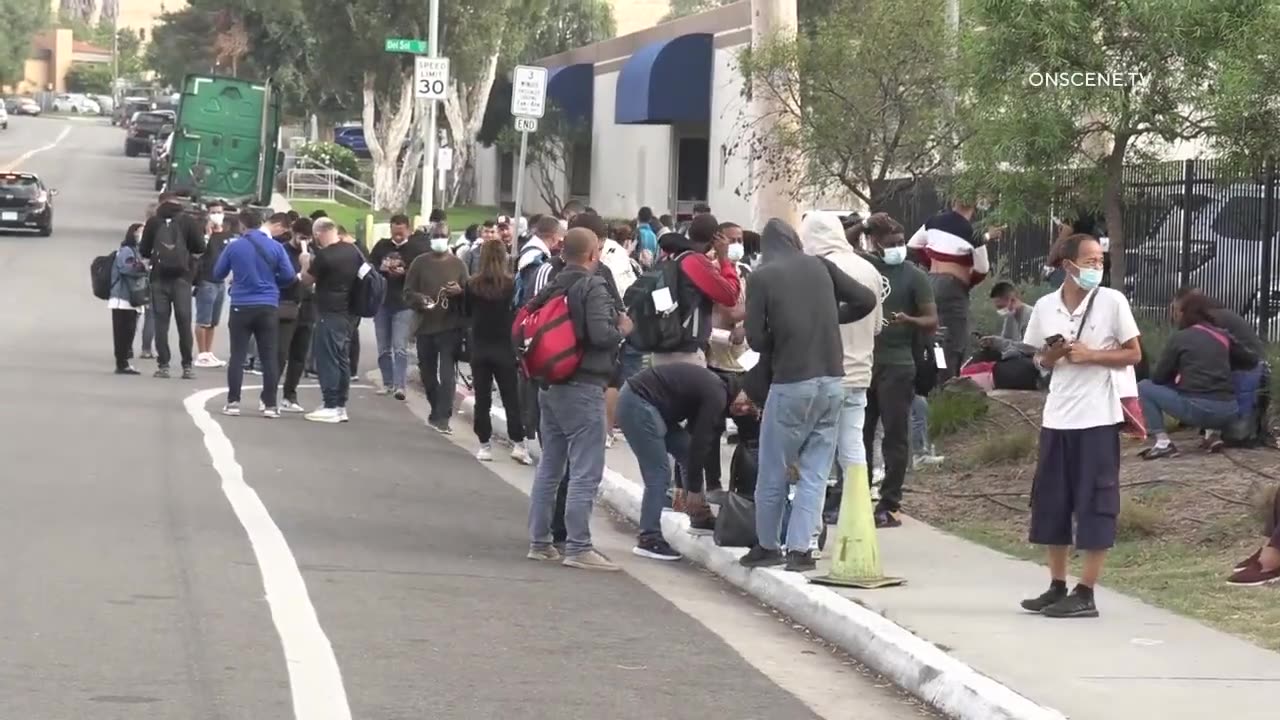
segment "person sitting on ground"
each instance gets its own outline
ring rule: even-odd
[[[1022,301],[1018,290],[1011,282],[1003,281],[997,283],[991,290],[990,297],[998,315],[1001,319],[1001,328],[998,335],[983,337],[980,342],[981,346],[1002,352],[1015,346],[1020,346],[1033,309]]]
[[[638,462],[644,483],[638,539],[633,554],[657,560],[678,560],[681,556],[663,538],[661,523],[662,508],[671,479],[670,455],[682,465],[687,500],[691,509],[691,526],[698,519],[700,532],[714,530],[714,519],[703,497],[703,476],[710,463],[719,463],[719,434],[717,430],[731,405],[750,405],[740,389],[741,380],[734,376],[720,376],[705,368],[687,363],[676,363],[643,370],[628,381],[621,390],[618,403],[618,419],[623,433]]]
[[[1227,331],[1230,336],[1260,359],[1265,359],[1267,352],[1265,345],[1259,336],[1254,325],[1234,311],[1223,307],[1219,301],[1190,286],[1178,289],[1170,308],[1171,316],[1176,320],[1180,312],[1180,308],[1184,301],[1195,295],[1201,295],[1209,302],[1209,316],[1213,325]]]
[[[1150,378],[1138,382],[1138,393],[1148,430],[1155,438],[1154,444],[1140,453],[1147,460],[1179,456],[1179,451],[1165,430],[1164,419],[1166,415],[1187,425],[1207,430],[1206,447],[1212,452],[1222,449],[1221,430],[1239,415],[1239,406],[1231,373],[1232,369],[1246,370],[1256,366],[1260,359],[1213,321],[1211,300],[1201,293],[1190,293],[1178,303],[1177,331],[1167,342]]]
[[[1267,585],[1280,581],[1280,493],[1273,489],[1273,497],[1262,536],[1268,539],[1258,550],[1233,568],[1233,573],[1227,581],[1230,586],[1245,587]]]

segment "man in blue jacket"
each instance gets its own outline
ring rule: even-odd
[[[215,282],[224,282],[228,275],[232,276],[229,294],[231,301],[229,325],[231,349],[231,359],[227,366],[228,394],[223,413],[230,416],[240,416],[241,387],[250,338],[255,341],[262,362],[263,384],[261,395],[264,417],[278,418],[277,389],[278,381],[277,350],[278,310],[281,287],[287,287],[298,280],[298,275],[283,245],[273,239],[262,230],[263,219],[259,211],[245,207],[238,215],[244,230],[243,234],[228,244],[215,265],[213,276]]]

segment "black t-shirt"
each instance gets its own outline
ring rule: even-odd
[[[398,247],[390,238],[384,238],[376,243],[370,253],[369,263],[383,273],[388,282],[385,304],[392,310],[404,309],[403,299],[405,274],[416,258],[430,249],[429,239],[421,234],[414,234]],[[383,261],[389,259],[403,270],[399,275],[382,270]]]
[[[353,245],[342,242],[337,242],[327,247],[315,250],[309,273],[315,280],[315,303],[319,312],[349,314],[351,290],[358,279],[358,273],[364,262],[363,254]]]
[[[709,451],[717,446],[718,436],[716,430],[728,407],[729,399],[725,382],[718,376],[704,367],[690,363],[672,363],[643,370],[628,381],[629,390],[650,404],[662,417],[669,429],[683,422],[690,437],[690,458],[676,458],[683,466],[692,487],[701,487],[707,458],[715,455]]]
[[[198,260],[197,281],[214,283],[212,273],[214,268],[229,239],[234,236],[230,233],[223,230],[209,234],[205,251]]]

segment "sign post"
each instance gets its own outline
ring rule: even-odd
[[[426,218],[434,207],[436,181],[434,169],[438,141],[437,126],[437,114],[438,104],[436,100],[424,100],[428,104],[424,143],[425,147],[421,180],[420,214]],[[440,52],[439,23],[439,8],[440,0],[429,0],[428,35],[428,52],[432,58],[439,58]],[[443,100],[449,84],[448,71],[448,60],[445,58],[444,75],[438,99]],[[434,85],[428,90],[437,89]]]
[[[536,131],[538,122],[545,114],[545,105],[548,74],[547,69],[542,67],[521,65],[514,68],[511,113],[515,119],[515,128],[521,134],[521,143],[516,175],[514,212],[513,216],[518,224],[521,215],[523,199],[525,169],[529,134]]]

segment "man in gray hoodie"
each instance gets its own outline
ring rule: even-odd
[[[758,543],[740,561],[747,568],[782,564],[780,537],[789,484],[797,484],[787,530],[787,569],[802,572],[816,566],[809,549],[813,530],[818,527],[826,483],[835,457],[837,428],[844,397],[841,323],[858,321],[875,311],[879,294],[854,280],[827,259],[805,255],[795,230],[777,218],[770,220],[763,231],[761,266],[754,272],[747,287],[745,329],[749,345],[760,354],[760,364],[766,363],[772,378],[762,417],[759,457],[759,473],[755,494]]]

